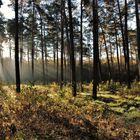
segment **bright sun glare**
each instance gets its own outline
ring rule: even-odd
[[[11,7],[8,6],[9,3],[10,5],[10,1],[8,0],[2,0],[3,4],[0,9],[0,11],[4,14],[5,18],[9,18],[7,19],[14,17],[14,11],[12,11]]]
[[[2,0],[3,5],[1,6],[0,11],[0,13],[1,11],[6,19],[10,19],[14,17],[14,12],[11,7],[7,6],[11,3],[10,2],[9,0]],[[8,57],[9,55],[9,53],[8,44],[4,43],[3,44],[3,53],[4,57]]]

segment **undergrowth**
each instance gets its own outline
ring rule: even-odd
[[[124,85],[112,83],[112,85],[104,84],[102,83],[99,87],[98,96],[98,100],[94,101],[92,98],[92,84],[84,84],[84,92],[81,93],[79,89],[77,97],[73,97],[71,93],[71,89],[70,84],[63,87],[63,90],[60,90],[60,86],[55,83],[46,86],[36,85],[37,86],[27,85],[21,85],[21,94],[17,94],[13,91],[15,90],[13,85],[7,86],[5,85],[0,87],[0,138],[10,140],[8,139],[21,140],[23,139],[28,140],[57,140],[62,139],[67,140],[91,140],[95,139],[102,140],[107,140],[112,139],[117,140],[122,139],[126,140],[131,139],[140,139],[140,130],[139,126],[140,122],[140,95],[138,94],[139,90],[139,83],[133,83],[134,89],[130,90],[126,89]]]

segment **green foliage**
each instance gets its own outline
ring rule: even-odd
[[[95,102],[92,98],[91,91],[92,86],[87,84],[83,86],[84,88],[84,92],[78,92],[77,97],[73,97],[71,93],[70,85],[63,86],[63,90],[60,90],[60,86],[55,83],[46,86],[36,85],[38,86],[22,85],[21,87],[22,91],[21,94],[17,94],[14,92],[15,88],[13,85],[9,86],[1,86],[0,93],[0,125],[0,135],[2,128],[5,138],[11,139],[10,132],[10,127],[13,123],[16,127],[17,131],[14,136],[14,139],[52,139],[56,139],[58,136],[61,139],[82,139],[83,135],[89,137],[95,138],[97,131],[99,140],[103,138],[108,139],[115,137],[117,140],[117,136],[120,135],[124,138],[122,132],[128,131],[131,135],[133,132],[133,130],[129,130],[131,125],[130,122],[135,123],[135,120],[140,121],[139,115],[139,111],[140,99],[138,94],[134,95],[134,91],[123,94],[118,91],[114,94],[108,91],[99,91],[98,98]],[[133,128],[136,132],[139,131],[137,124],[135,124],[136,128]],[[133,137],[128,134],[125,138],[129,139]],[[72,137],[70,132],[76,134]],[[105,87],[107,85],[100,85]],[[91,131],[93,132],[91,137]]]
[[[27,139],[26,136],[22,130],[18,131],[16,138],[17,139],[23,140]]]
[[[127,118],[127,119],[135,122],[138,118],[139,121],[140,117],[140,111],[137,109],[133,107],[131,108],[130,108],[128,112],[125,113],[125,115]]]
[[[123,114],[125,111],[125,109],[121,107],[111,107],[111,109],[117,113]]]
[[[119,84],[112,81],[109,83],[107,83],[107,85],[106,90],[111,92],[112,93],[116,93],[117,89],[118,91],[119,85]]]

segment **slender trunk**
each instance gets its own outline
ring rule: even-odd
[[[63,10],[64,6],[64,2],[65,1],[61,0],[61,83],[60,88],[62,89],[63,88],[64,76],[64,74],[63,76],[64,72],[63,69],[64,71],[63,66],[63,62],[64,56],[63,58],[64,52],[64,25],[63,21],[64,13],[64,8]]]
[[[118,45],[119,47],[118,42],[117,32],[116,25],[116,21],[115,24],[115,38],[116,44],[117,56],[117,60],[118,70],[119,74],[118,72],[120,84],[121,84],[121,78],[120,80],[121,76],[120,64],[119,55],[119,49]]]
[[[73,37],[74,39],[73,32],[73,28],[72,15],[71,0],[68,0],[68,4],[69,18],[70,33],[70,41],[71,55],[71,61],[72,75],[72,92],[73,96],[76,96],[77,92],[76,94],[76,71],[75,64],[74,49],[74,42]]]
[[[2,47],[2,42],[0,45],[0,62],[2,65],[2,69],[3,67],[3,55],[2,50],[3,52]]]
[[[4,64],[3,55],[3,50],[1,50],[1,58],[2,70],[4,65],[2,64]]]
[[[98,8],[97,0],[93,0],[93,20],[94,18],[93,23],[93,48],[94,46],[93,52],[93,56],[94,54],[93,59],[93,99],[96,100],[97,98],[97,88],[99,81],[99,52],[98,37],[98,13],[97,6]]]
[[[65,21],[64,19],[65,23],[66,34],[67,42],[67,52],[68,58],[68,62],[69,72],[68,70],[69,75],[70,79],[69,77],[71,83],[71,56],[70,43],[70,39],[68,29],[68,21],[66,16],[66,12],[64,8],[64,15]]]
[[[131,88],[130,75],[130,64],[129,60],[130,62],[129,57],[129,50],[128,37],[128,28],[127,21],[128,13],[128,9],[127,0],[125,0],[125,43],[126,47],[125,45],[126,49],[127,59],[126,58],[127,62],[126,60],[127,64],[126,63],[127,67],[127,86],[129,90]]]
[[[138,76],[138,80],[140,80],[140,26],[139,15],[138,4],[138,0],[135,0],[135,8],[136,18],[137,32],[137,41],[138,55],[138,69],[139,73]]]
[[[20,52],[20,65],[22,69],[23,56],[23,32],[21,35],[21,39]]]
[[[111,40],[110,42],[111,38],[109,38],[109,43],[110,55],[111,65],[112,69],[111,73],[113,77],[113,67],[114,63],[113,62],[113,54],[112,49],[113,51],[112,47]]]
[[[65,75],[65,79],[64,83],[66,84],[67,80],[67,63],[66,56],[66,52],[64,50],[64,69],[65,73],[64,71]]]
[[[29,46],[27,49],[27,57],[28,63],[29,65],[30,57],[29,58],[30,54],[29,56],[30,51]]]
[[[59,28],[58,21],[59,23],[58,19],[58,15],[56,12],[55,19],[56,17],[55,21],[56,19],[55,26],[57,27],[56,38],[56,82],[59,83],[59,61],[58,54],[59,40]],[[61,88],[61,87],[60,86],[60,88]]]
[[[34,81],[35,83],[34,78],[34,24],[35,20],[34,15],[35,11],[34,0],[32,2],[33,6],[32,4],[33,8],[32,6],[33,10],[32,8],[32,41],[31,39],[32,43],[31,55],[32,65],[31,63],[32,71],[32,83],[34,86]]]
[[[123,43],[122,41],[123,45],[123,50],[124,56],[125,66],[125,70],[126,68],[126,63],[127,59],[126,61],[127,57],[126,51],[125,38],[123,26],[122,16],[120,6],[119,0],[117,0],[117,2],[119,13],[120,26],[121,28],[122,39]]]
[[[23,28],[23,25],[22,20],[19,22],[21,22],[21,32],[20,36],[21,34],[20,41],[20,61],[21,71],[22,73],[22,68],[23,54],[23,30],[22,32]],[[23,15],[22,11],[23,13],[23,8],[22,7],[23,7],[22,3],[23,4],[21,0],[21,3],[20,2],[21,6],[21,10],[20,11],[21,19],[24,19],[23,18],[22,13]]]
[[[55,67],[55,62],[56,58],[55,49],[55,44],[53,47],[53,57],[54,69]]]
[[[101,82],[102,80],[102,73],[101,60],[99,59],[99,78]],[[99,47],[99,57],[100,59],[101,57],[101,44]]]
[[[19,60],[19,41],[18,34],[19,36],[18,31],[19,31],[18,20],[18,0],[15,0],[15,66],[16,80],[16,92],[19,93],[20,93],[20,75]]]
[[[44,59],[45,63],[44,61],[45,65],[44,63],[45,67],[44,65],[45,69],[45,78],[46,84],[48,80],[47,73],[48,73],[47,70],[47,51],[46,38],[45,39],[46,35],[46,32],[45,34],[46,29],[45,28],[45,23],[44,25],[44,39],[43,37],[44,43],[44,47],[45,59],[44,57],[45,61]]]
[[[80,30],[80,53],[81,51],[80,56],[80,66],[81,74],[80,72],[81,82],[80,84],[81,88],[81,92],[83,92],[83,0],[81,0],[81,16],[80,21],[81,19]]]
[[[58,46],[59,42],[58,29],[57,31],[57,38],[56,51],[57,63],[57,71],[56,75],[57,77],[57,84],[59,81],[59,61],[58,52],[58,48],[59,44]]]
[[[107,45],[106,40],[105,34],[102,26],[101,27],[101,23],[100,26],[103,34],[103,38],[105,47],[105,50],[107,58],[108,69],[108,73],[109,83],[110,83],[112,75],[111,74],[111,69],[109,57]]]
[[[89,64],[88,71],[88,79],[87,77],[89,83],[92,79],[93,81],[92,77],[94,77],[90,74],[92,74],[92,69],[91,64],[92,66],[90,56],[88,56],[88,66]]]
[[[123,67],[122,62],[123,64],[122,55],[122,49],[120,43],[118,42],[119,49],[120,55],[120,59],[119,57],[120,61],[120,70],[122,71],[123,68],[121,67]]]
[[[44,58],[44,45],[43,41],[44,43],[43,38],[43,28],[42,30],[43,25],[42,16],[40,12],[40,23],[41,37],[41,49],[42,63],[42,75],[43,85],[45,85],[45,71]]]

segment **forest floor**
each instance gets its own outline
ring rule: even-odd
[[[77,98],[72,97],[71,90],[69,85],[65,86],[62,91],[58,88],[60,87],[54,83],[46,86],[36,85],[37,86],[26,85],[22,85],[21,89],[21,94],[15,93],[15,85],[1,85],[0,88],[0,140],[140,140],[140,83],[134,83],[132,86],[132,90],[127,90],[125,86],[119,86],[115,84],[110,85],[104,84],[100,85],[99,89],[98,98],[96,101],[93,100],[91,94],[92,84],[84,85],[84,92],[78,92]]]

